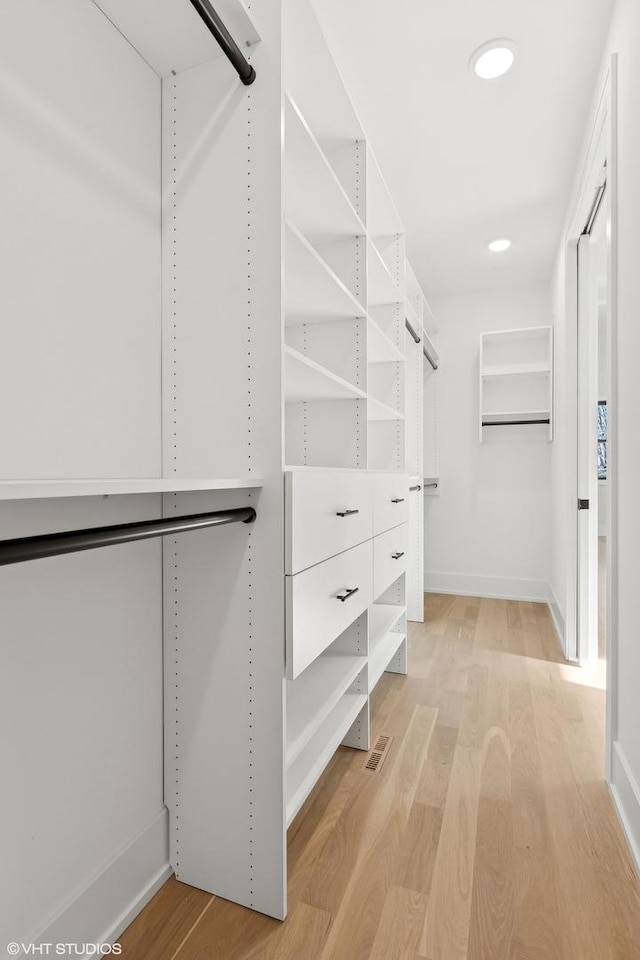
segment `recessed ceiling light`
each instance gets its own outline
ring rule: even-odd
[[[512,241],[508,238],[504,237],[505,238],[498,238],[492,241],[488,245],[488,249],[492,252],[499,253],[508,250],[511,246]]]
[[[495,39],[482,44],[473,54],[470,61],[470,68],[480,79],[495,79],[506,73],[513,65],[515,58],[515,43],[507,39]]]

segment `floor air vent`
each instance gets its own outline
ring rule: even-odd
[[[385,734],[380,734],[375,745],[370,752],[364,764],[364,769],[369,772],[375,773],[379,772],[388,754],[393,737]]]

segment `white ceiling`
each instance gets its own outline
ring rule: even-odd
[[[614,0],[392,0],[313,0],[320,21],[406,227],[409,258],[428,298],[439,294],[548,279],[561,232]],[[506,76],[494,81],[480,81],[467,69],[470,56],[480,44],[495,37],[510,37],[519,45],[515,66]],[[486,252],[486,242],[504,234],[513,238],[513,249],[500,256]]]

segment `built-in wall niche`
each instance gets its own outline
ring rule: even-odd
[[[549,441],[553,436],[553,328],[547,326],[482,333],[480,340],[479,381],[479,429],[481,442],[489,429],[492,433],[501,428],[526,427],[534,430],[544,428]]]
[[[404,469],[405,450],[404,425],[404,418],[395,419],[383,418],[385,411],[369,401],[369,417],[367,434],[368,458],[368,468],[374,470],[399,470]]]
[[[388,409],[390,419],[396,419],[404,414],[404,361],[395,362],[371,363],[368,369],[368,388],[370,404],[374,410],[379,406]],[[372,419],[380,418],[374,415]],[[390,414],[396,414],[395,418]]]
[[[367,400],[363,398],[359,399],[311,400],[291,400],[285,404],[285,464],[291,466],[332,467],[358,469],[367,467]]]
[[[403,353],[404,335],[404,310],[403,305],[399,302],[394,302],[390,303],[378,305],[370,304],[368,310],[368,314],[372,321],[399,350]]]

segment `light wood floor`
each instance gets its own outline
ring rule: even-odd
[[[373,733],[387,732],[395,738],[380,774],[363,772],[363,754],[341,748],[289,832],[289,916],[284,925],[170,880],[120,939],[126,960],[519,960],[638,960],[640,956],[640,891],[602,775],[604,692],[589,685],[589,676],[560,658],[546,607],[537,604],[427,596],[428,623],[412,626],[410,677],[384,676],[375,695]]]

